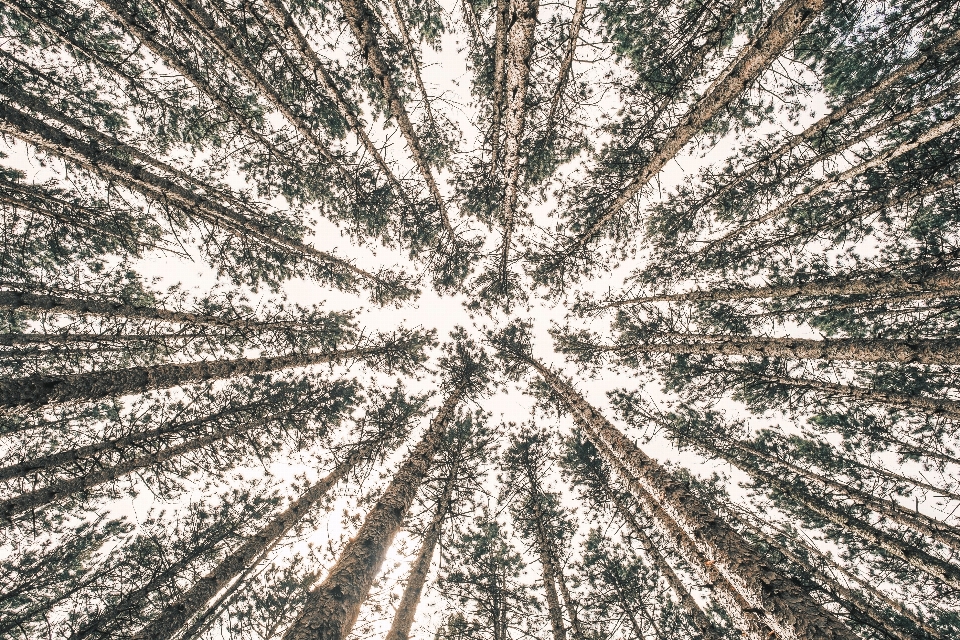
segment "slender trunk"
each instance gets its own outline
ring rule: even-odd
[[[898,640],[915,640],[908,632],[880,612],[873,602],[864,597],[859,591],[843,584],[827,571],[820,571],[804,558],[791,550],[761,529],[734,513],[733,517],[740,522],[743,527],[763,539],[767,545],[804,570],[814,582],[819,583],[821,589],[837,598],[845,608],[868,619],[877,628],[882,629],[885,633]],[[927,628],[935,632],[930,635],[938,640],[942,637],[927,625],[924,625],[924,632]]]
[[[457,466],[455,463],[437,505],[437,510],[423,538],[417,557],[412,565],[402,597],[385,640],[408,640],[435,550],[441,534],[443,523],[449,512],[454,488],[457,478]]]
[[[144,335],[128,334],[116,335],[88,333],[81,334],[47,333],[0,333],[0,346],[18,346],[34,344],[41,345],[58,345],[76,343],[108,344],[118,342],[154,341],[211,337],[209,334],[191,333],[142,334]]]
[[[944,414],[960,419],[960,401],[947,399],[932,398],[883,390],[870,389],[812,379],[803,379],[786,376],[769,376],[755,375],[756,380],[774,385],[790,387],[816,392],[827,397],[847,397],[874,404],[904,407],[936,415]]]
[[[21,477],[37,472],[87,460],[105,452],[120,452],[136,444],[169,435],[177,434],[192,428],[206,424],[222,418],[262,407],[262,401],[256,402],[229,408],[201,418],[172,424],[118,438],[106,440],[98,443],[61,452],[0,468],[0,481]]]
[[[206,604],[245,570],[267,549],[274,545],[322,499],[326,496],[332,487],[345,477],[361,462],[377,449],[376,442],[354,448],[347,458],[330,473],[313,485],[286,509],[275,517],[230,554],[208,573],[200,579],[175,602],[169,605],[153,620],[134,636],[137,640],[165,640],[171,637],[193,618],[204,610]]]
[[[429,190],[437,205],[445,232],[452,239],[455,235],[447,213],[446,206],[424,152],[419,138],[404,106],[398,89],[392,76],[389,64],[379,46],[377,39],[378,26],[375,17],[363,0],[339,0],[345,16],[363,57],[383,93],[389,109],[407,143],[408,148],[415,163],[426,181]]]
[[[16,516],[27,511],[43,507],[51,503],[84,491],[89,490],[138,470],[155,466],[183,455],[200,449],[221,440],[244,433],[260,425],[251,422],[241,427],[237,427],[202,437],[109,467],[97,470],[77,478],[52,485],[0,502],[0,523],[9,522]]]
[[[400,7],[398,0],[390,0],[390,4],[392,8],[397,21],[403,43],[408,56],[410,60],[411,67],[424,104],[427,120],[432,131],[437,131],[438,127],[433,114],[428,94],[422,78],[421,70],[416,49],[412,41],[407,24]]]
[[[295,45],[301,57],[337,108],[338,112],[382,171],[396,193],[407,205],[411,206],[406,192],[379,150],[367,134],[366,130],[351,106],[320,58],[281,0],[263,0],[289,40]]]
[[[369,281],[377,281],[376,276],[354,266],[346,261],[302,243],[248,217],[235,212],[203,195],[194,193],[170,180],[152,173],[137,165],[128,162],[94,145],[73,137],[6,104],[0,104],[0,132],[9,134],[46,151],[119,183],[155,201],[169,202],[234,234],[244,238],[250,237],[305,258],[328,269],[343,270]]]
[[[506,90],[508,103],[504,120],[504,171],[505,188],[502,207],[501,222],[503,228],[501,244],[500,273],[501,281],[506,288],[510,249],[515,222],[519,191],[521,145],[526,122],[526,98],[529,80],[531,58],[535,44],[535,33],[539,0],[511,0],[513,22],[509,31],[509,53],[506,63]]]
[[[545,594],[554,640],[566,640],[566,631],[559,600],[557,589],[557,581],[556,568],[547,546],[548,542],[544,533],[542,522],[537,522],[537,528],[536,545],[541,566]]]
[[[738,534],[659,464],[645,454],[594,409],[568,384],[540,363],[532,359],[527,362],[536,369],[573,415],[577,422],[614,468],[625,467],[636,474],[637,483],[657,502],[661,503],[681,530],[688,532],[702,552],[721,570],[740,593],[754,608],[763,610],[766,623],[784,638],[813,639],[842,638],[853,640],[855,635],[796,584],[780,575]]]
[[[763,337],[696,334],[680,334],[681,342],[654,344],[628,343],[613,347],[599,347],[603,351],[629,355],[644,353],[718,355],[749,357],[769,357],[796,360],[811,360],[912,363],[951,366],[960,364],[960,340],[948,339],[916,339],[912,340],[869,338],[803,339],[799,338],[767,338]]]
[[[864,162],[849,168],[837,175],[820,182],[811,188],[790,198],[763,215],[741,225],[737,228],[710,242],[697,252],[701,255],[709,253],[715,248],[761,224],[781,217],[792,208],[808,203],[817,196],[840,184],[869,170],[883,165],[915,149],[960,127],[960,114],[950,119],[942,121],[924,132],[883,152]]]
[[[284,636],[285,640],[344,640],[349,634],[359,614],[360,609],[385,558],[388,549],[413,501],[418,490],[431,468],[436,454],[443,443],[444,435],[464,394],[464,388],[460,387],[450,393],[444,404],[433,419],[427,432],[398,470],[381,498],[369,513],[356,536],[348,543],[323,583],[309,593],[304,610]]]
[[[945,546],[956,552],[960,552],[960,531],[950,524],[936,520],[921,513],[905,509],[900,505],[890,500],[885,500],[867,492],[857,489],[850,484],[837,482],[823,475],[809,470],[758,449],[743,441],[737,440],[726,440],[721,444],[710,444],[711,450],[729,460],[733,458],[745,461],[754,458],[772,466],[777,474],[795,474],[806,481],[821,485],[858,505],[863,506]],[[704,437],[698,435],[697,442],[706,441]],[[729,447],[734,453],[724,453]]]
[[[30,293],[14,291],[0,291],[0,309],[12,311],[45,312],[68,314],[80,317],[90,315],[108,318],[140,319],[173,323],[185,325],[195,325],[238,329],[247,331],[258,330],[274,330],[293,329],[308,330],[309,326],[297,321],[262,321],[254,319],[226,318],[206,314],[186,312],[102,300]]]
[[[927,553],[913,545],[907,543],[840,509],[834,504],[815,495],[804,486],[787,482],[779,475],[761,469],[741,457],[722,450],[706,438],[697,438],[697,444],[710,453],[738,466],[744,471],[779,492],[788,499],[804,507],[833,524],[841,527],[883,550],[887,553],[955,588],[960,588],[960,568]]]
[[[341,362],[385,353],[384,347],[270,357],[218,360],[168,364],[58,376],[39,374],[17,379],[0,380],[0,408],[27,407],[38,407],[48,404],[76,401],[88,401],[205,381],[220,380],[239,376],[259,374],[290,368]]]
[[[960,271],[944,271],[906,276],[888,271],[866,278],[852,278],[848,275],[812,280],[796,284],[790,284],[708,290],[699,290],[677,294],[663,294],[634,298],[610,303],[597,307],[604,309],[644,303],[663,302],[736,301],[768,298],[777,300],[798,297],[819,298],[837,296],[867,295],[882,299],[894,296],[914,296],[918,299],[926,299],[960,291]]]
[[[586,640],[580,620],[576,608],[576,604],[572,598],[561,567],[558,564],[557,571],[558,585],[563,604],[567,612],[570,623],[571,632],[574,640]]]
[[[577,0],[571,21],[566,52],[559,69],[557,86],[551,101],[545,128],[546,134],[549,139],[554,127],[557,114],[573,63],[579,38],[579,34],[586,8],[586,0]]]
[[[960,41],[960,30],[957,30],[923,53],[886,76],[872,86],[821,118],[802,132],[788,138],[782,144],[747,171],[739,175],[732,181],[711,195],[711,199],[719,196],[740,185],[766,163],[770,163],[782,157],[802,144],[812,142],[818,138],[831,126],[839,122],[870,101],[889,92],[894,85],[919,69],[928,62],[938,58]],[[706,202],[700,202],[701,206]]]
[[[692,624],[706,640],[716,640],[717,637],[713,626],[706,614],[695,600],[655,543],[646,532],[634,513],[627,505],[623,497],[613,490],[604,480],[603,485],[608,497],[621,517],[627,522],[639,542],[648,560],[652,564],[655,571],[664,577],[677,599],[682,608],[686,611]],[[692,565],[703,565],[700,561]]]
[[[495,0],[495,22],[494,59],[492,101],[491,146],[492,153],[491,164],[493,171],[497,171],[501,159],[500,138],[504,110],[506,79],[506,62],[508,47],[508,35],[510,12],[512,0]]]
[[[633,177],[622,192],[606,210],[570,243],[569,254],[586,245],[629,201],[633,199],[698,132],[732,100],[742,93],[793,41],[823,9],[823,0],[786,0],[747,46],[708,89],[702,98],[692,107],[649,159],[633,171]]]

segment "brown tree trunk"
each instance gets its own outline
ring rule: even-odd
[[[874,603],[867,599],[858,591],[843,584],[826,571],[820,571],[804,558],[792,551],[761,529],[735,513],[731,516],[739,521],[743,527],[763,539],[771,549],[775,550],[809,574],[811,578],[822,585],[822,589],[827,593],[835,596],[845,608],[870,620],[872,624],[898,640],[915,640],[907,632],[878,611]],[[942,637],[935,632],[931,635],[938,640]],[[929,625],[924,625],[925,632]]]
[[[579,34],[586,8],[586,0],[577,0],[571,22],[568,38],[567,49],[559,69],[557,86],[552,97],[545,128],[548,137],[552,134],[558,109],[567,83],[574,59],[579,38]]]
[[[219,227],[243,238],[251,237],[272,246],[288,251],[329,269],[346,271],[369,282],[377,282],[376,276],[354,266],[347,261],[316,249],[229,209],[205,196],[190,191],[172,181],[119,158],[107,151],[71,136],[6,104],[0,104],[0,132],[6,133],[120,184],[153,200],[170,203]]]
[[[427,90],[423,81],[419,62],[416,49],[412,41],[407,24],[398,0],[390,0],[390,4],[396,18],[406,52],[409,57],[412,70],[423,101],[426,114],[429,125],[433,131],[437,131],[437,124],[434,118]]]
[[[837,175],[820,182],[811,188],[788,199],[760,217],[740,225],[739,227],[708,243],[696,253],[700,255],[707,254],[717,247],[761,224],[779,218],[792,208],[809,202],[817,196],[840,184],[873,168],[880,166],[960,127],[960,115],[939,123],[911,139],[881,153],[866,161],[849,168]]]
[[[232,415],[260,407],[262,402],[258,402],[232,407],[201,418],[172,424],[154,429],[139,432],[90,445],[56,453],[0,468],[0,481],[22,477],[36,472],[86,460],[106,452],[118,452],[138,443],[178,433]]]
[[[491,145],[492,155],[491,164],[493,171],[497,171],[501,158],[500,138],[504,109],[506,85],[506,62],[509,43],[508,35],[510,14],[512,0],[496,0],[493,10],[495,14],[494,63],[492,102],[493,109],[491,128]]]
[[[715,355],[750,357],[769,357],[793,360],[812,360],[911,363],[951,366],[960,364],[960,340],[948,339],[916,339],[912,340],[869,338],[839,338],[818,340],[814,339],[694,334],[676,334],[683,342],[643,344],[632,343],[611,347],[599,347],[603,351],[629,355],[644,353]]]
[[[377,40],[378,26],[375,17],[363,0],[339,0],[345,16],[363,57],[382,91],[390,111],[407,143],[408,148],[415,163],[426,181],[429,190],[437,205],[445,232],[452,238],[456,235],[449,219],[446,206],[425,155],[419,138],[409,117],[391,73],[389,65],[380,48]]]
[[[73,401],[87,401],[157,389],[169,388],[185,384],[263,373],[289,368],[336,362],[378,355],[384,352],[384,348],[368,348],[319,353],[311,353],[272,357],[231,359],[168,364],[58,376],[39,374],[18,379],[0,380],[0,407],[37,407],[49,404]]]
[[[702,551],[725,575],[752,607],[764,611],[764,621],[782,637],[817,640],[839,638],[854,640],[855,635],[794,582],[780,575],[739,535],[660,465],[645,454],[587,403],[571,386],[537,361],[530,359],[528,363],[538,371],[543,379],[561,400],[587,435],[615,468],[624,466],[634,473],[638,482],[656,503],[660,503],[679,527],[688,533]]]
[[[767,298],[780,300],[794,297],[817,298],[837,296],[867,295],[882,299],[894,296],[910,296],[914,299],[925,299],[960,293],[960,271],[942,271],[933,273],[907,276],[890,272],[867,278],[853,278],[848,275],[812,280],[797,284],[775,285],[709,290],[700,290],[677,294],[664,294],[633,298],[602,305],[597,308],[611,308],[643,303],[666,302],[735,301]]]
[[[502,283],[506,286],[510,251],[519,195],[520,159],[521,146],[526,120],[526,99],[530,70],[530,61],[535,44],[535,33],[539,0],[511,0],[512,25],[509,30],[509,53],[506,62],[506,78],[507,106],[504,121],[505,138],[504,143],[504,171],[505,188],[502,207],[501,222],[503,228],[501,244],[500,274]]]
[[[322,499],[326,496],[330,489],[348,474],[376,449],[376,444],[369,444],[357,448],[329,474],[313,485],[286,509],[249,538],[188,590],[175,602],[169,605],[155,618],[133,637],[137,640],[165,640],[171,637],[200,612],[211,599],[250,566],[253,561],[274,545]]]
[[[419,552],[411,568],[401,600],[385,640],[408,640],[435,550],[441,534],[443,523],[449,512],[454,488],[457,480],[457,464],[454,464],[437,505],[437,510],[422,540]]]
[[[587,244],[630,200],[634,198],[697,133],[732,100],[742,93],[799,35],[803,30],[823,9],[823,0],[786,0],[747,46],[708,89],[702,98],[691,108],[647,162],[635,169],[631,180],[622,192],[597,220],[591,223],[587,229],[572,241],[568,254]]]
[[[356,621],[361,607],[384,560],[388,549],[415,497],[417,491],[431,469],[435,455],[443,443],[444,435],[464,392],[462,387],[451,392],[431,423],[427,432],[398,470],[383,495],[367,516],[357,535],[348,543],[323,582],[309,593],[304,610],[284,636],[284,640],[345,640]]]
[[[367,134],[366,130],[349,104],[346,98],[309,42],[281,0],[262,0],[281,27],[288,38],[296,47],[299,53],[336,107],[338,112],[382,171],[396,193],[407,205],[411,206],[405,190],[376,146]]]

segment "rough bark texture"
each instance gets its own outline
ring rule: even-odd
[[[202,612],[208,602],[245,570],[250,567],[252,562],[281,538],[328,493],[331,488],[348,474],[376,448],[375,443],[357,448],[330,473],[311,487],[285,510],[279,514],[224,559],[212,570],[199,580],[177,601],[171,604],[143,629],[133,637],[138,640],[165,640],[171,637],[195,616]]]
[[[447,213],[446,206],[424,152],[420,141],[403,103],[389,66],[377,40],[379,27],[376,18],[363,0],[339,0],[345,17],[358,44],[362,55],[383,93],[389,109],[407,143],[412,158],[426,181],[429,190],[437,205],[445,232],[452,238],[455,234]]]
[[[854,640],[855,635],[797,584],[777,573],[756,550],[658,463],[645,454],[594,409],[571,387],[555,374],[537,361],[527,360],[557,395],[601,452],[607,451],[608,462],[615,467],[626,466],[654,501],[662,506],[683,532],[687,533],[712,563],[718,567],[741,595],[755,608],[764,611],[764,620],[780,637],[816,640],[839,638]]]
[[[538,0],[511,0],[512,25],[509,30],[509,51],[506,63],[506,90],[507,106],[504,119],[504,177],[505,187],[501,213],[502,232],[500,266],[501,281],[506,284],[519,191],[521,145],[526,121],[526,99],[530,70],[530,62],[535,43],[534,34],[537,22]]]
[[[390,0],[390,4],[396,19],[403,43],[418,87],[420,91],[427,119],[430,126],[434,131],[438,128],[432,110],[428,93],[422,78],[422,75],[416,49],[412,41],[407,24],[398,0]]]
[[[494,61],[492,99],[491,148],[492,154],[491,165],[496,172],[501,160],[500,136],[504,110],[504,99],[506,83],[506,60],[508,48],[508,41],[509,17],[512,0],[495,0],[495,7]]]
[[[814,298],[837,296],[867,295],[878,298],[912,296],[922,299],[960,294],[960,272],[944,271],[944,272],[906,276],[894,273],[881,274],[867,278],[854,278],[843,276],[814,280],[792,285],[777,285],[709,290],[700,290],[677,294],[667,294],[639,297],[606,304],[600,308],[611,308],[635,304],[659,302],[714,301],[736,301],[767,298],[778,299],[801,297]]]
[[[622,192],[597,220],[572,242],[573,250],[582,247],[594,237],[632,198],[636,196],[663,167],[716,115],[732,100],[742,93],[759,75],[767,66],[773,62],[823,9],[823,0],[787,0],[731,64],[671,131],[646,163],[636,168],[630,181]]]
[[[262,358],[218,360],[169,364],[59,376],[39,374],[17,379],[0,380],[0,407],[39,407],[47,404],[89,400],[178,386],[183,384],[270,372],[282,369],[342,361],[376,355],[381,349],[372,348],[337,351],[329,353],[303,354]]]
[[[7,500],[0,502],[0,522],[9,521],[19,514],[48,505],[53,502],[93,488],[121,477],[139,469],[152,467],[190,452],[200,449],[220,440],[240,434],[256,427],[256,423],[251,422],[244,426],[226,430],[174,446],[166,448],[158,452],[133,459],[111,467],[100,469],[74,479],[65,481],[35,490]]]
[[[422,540],[418,554],[410,570],[401,600],[385,640],[408,640],[435,550],[441,534],[443,523],[449,512],[454,488],[457,478],[456,464],[445,484],[443,493],[438,501],[437,510]]]
[[[325,266],[348,271],[369,281],[377,281],[375,276],[356,267],[344,260],[300,242],[246,216],[240,214],[205,196],[191,191],[171,180],[148,171],[141,166],[125,161],[107,150],[69,135],[6,104],[0,104],[0,132],[14,136],[47,152],[74,163],[156,201],[169,202],[234,234],[245,238],[251,237]]]
[[[586,8],[586,0],[577,0],[571,21],[566,52],[559,69],[557,86],[552,97],[545,130],[550,134],[554,126],[558,109],[567,84],[574,59],[580,32]]]
[[[913,363],[949,366],[960,364],[960,340],[948,339],[917,339],[911,340],[855,338],[838,338],[821,340],[794,338],[770,338],[747,336],[716,336],[701,334],[685,334],[676,336],[684,342],[653,344],[630,343],[614,347],[600,347],[604,351],[612,351],[624,355],[644,353],[716,355],[751,357],[772,357],[793,360],[812,360]]]
[[[86,446],[68,450],[0,468],[0,480],[15,478],[39,471],[53,468],[89,459],[101,453],[121,451],[135,444],[184,431],[222,418],[259,407],[262,403],[258,402],[225,409],[208,416],[135,433],[119,438],[112,439]]]
[[[960,127],[960,114],[950,119],[941,122],[909,140],[898,145],[819,183],[812,187],[790,198],[760,217],[745,223],[717,239],[710,242],[696,253],[704,254],[751,229],[764,223],[781,217],[792,208],[809,202],[817,196],[846,181],[862,174],[871,169],[885,164],[919,147]]]
[[[398,470],[383,495],[367,516],[357,535],[348,543],[322,584],[310,592],[304,610],[284,636],[284,640],[345,640],[356,621],[361,606],[385,558],[387,551],[414,499],[417,491],[431,469],[435,455],[442,444],[444,434],[463,395],[463,388],[452,391],[430,425],[428,431]]]
[[[382,155],[367,133],[365,128],[317,54],[281,0],[262,0],[281,27],[288,38],[295,46],[311,72],[324,89],[327,95],[335,105],[340,115],[382,171],[396,193],[409,205],[407,194]]]

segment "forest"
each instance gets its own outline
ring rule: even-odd
[[[0,640],[951,640],[960,635],[960,3],[953,0],[0,0]]]

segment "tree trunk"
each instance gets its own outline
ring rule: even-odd
[[[942,271],[932,273],[907,276],[890,272],[882,273],[870,278],[852,278],[848,275],[812,280],[803,283],[709,290],[700,290],[677,294],[664,294],[633,298],[602,305],[602,309],[645,303],[666,302],[735,301],[767,298],[777,300],[796,297],[817,298],[840,296],[866,295],[882,299],[894,296],[916,296],[911,299],[925,299],[960,293],[960,271]]]
[[[878,611],[876,606],[855,589],[846,586],[826,571],[820,571],[808,561],[782,544],[764,531],[738,515],[733,513],[734,518],[740,522],[743,527],[762,538],[769,547],[777,551],[790,561],[800,567],[811,576],[811,579],[821,584],[823,591],[837,598],[845,608],[870,620],[871,624],[897,640],[915,640],[912,636]],[[924,629],[933,631],[932,637],[940,640],[941,636],[927,624]]]
[[[496,172],[501,160],[500,135],[504,111],[506,79],[506,61],[509,42],[508,35],[511,4],[513,0],[496,0],[493,10],[495,14],[494,65],[492,96],[491,149],[492,153],[491,164],[493,171]]]
[[[626,356],[640,353],[718,355],[806,360],[910,363],[952,366],[960,364],[960,340],[950,339],[915,339],[911,340],[872,338],[841,338],[817,340],[813,339],[695,334],[676,334],[683,342],[653,344],[627,343],[621,346],[600,347],[600,351],[615,352]]]
[[[139,166],[129,163],[98,147],[68,135],[6,104],[0,104],[0,132],[6,133],[109,179],[113,180],[151,200],[171,203],[180,208],[240,237],[252,237],[264,243],[290,252],[331,270],[344,270],[367,281],[377,282],[376,276],[352,265],[347,261],[316,249],[229,209],[206,197],[192,192],[170,180],[152,173]]]
[[[872,86],[821,118],[802,132],[790,137],[760,162],[756,163],[751,169],[739,175],[732,181],[713,194],[712,199],[743,183],[746,179],[755,173],[763,163],[770,163],[782,157],[802,144],[812,142],[820,136],[831,126],[839,122],[871,100],[889,92],[894,85],[914,72],[931,60],[935,60],[960,41],[960,29],[952,33],[928,50],[881,79]]]
[[[771,220],[779,218],[792,208],[810,202],[813,198],[846,181],[862,174],[871,169],[885,164],[915,149],[960,127],[960,115],[939,123],[913,138],[883,152],[866,161],[849,168],[837,175],[820,182],[811,188],[790,198],[760,217],[740,225],[739,227],[708,243],[696,253],[699,255],[708,254],[715,248],[753,228]]]
[[[698,439],[697,443],[709,452],[734,464],[750,475],[766,483],[768,487],[776,490],[786,497],[835,525],[842,527],[893,556],[953,587],[960,589],[960,568],[920,550],[916,546],[907,543],[840,509],[835,505],[811,493],[804,487],[800,488],[783,480],[780,476],[758,468],[755,464],[751,464],[734,455],[727,455],[710,442]]]
[[[254,330],[299,329],[304,331],[309,330],[309,326],[297,321],[262,321],[254,319],[226,318],[205,314],[176,311],[160,308],[113,302],[106,300],[78,298],[13,291],[0,291],[0,309],[13,311],[22,310],[32,312],[49,312],[73,315],[79,317],[89,315],[110,318],[140,319],[173,323],[185,325],[195,325],[228,328],[249,331]]]
[[[608,496],[618,513],[628,524],[641,545],[648,560],[652,564],[655,571],[664,577],[677,599],[682,608],[686,611],[692,624],[699,632],[705,640],[718,640],[713,624],[678,576],[654,542],[648,535],[634,513],[629,508],[622,497],[605,484]],[[692,563],[692,566],[701,565],[701,562]]]
[[[327,95],[334,103],[340,115],[357,137],[382,171],[396,193],[408,207],[412,206],[404,189],[379,150],[367,134],[366,130],[344,95],[292,16],[280,0],[262,0],[281,27],[289,40],[295,45],[300,55],[324,89]]]
[[[259,374],[288,368],[340,362],[384,353],[386,348],[369,348],[260,358],[218,360],[168,364],[58,376],[38,374],[18,379],[0,380],[0,408],[27,407],[38,407],[49,404],[76,401],[88,401],[205,381],[225,379],[245,375]]]
[[[501,222],[503,226],[500,265],[501,282],[506,286],[509,258],[519,193],[520,163],[521,145],[525,127],[526,113],[526,99],[530,70],[530,61],[535,44],[535,33],[539,0],[511,0],[512,25],[509,30],[509,53],[506,63],[506,90],[508,103],[504,120],[505,139],[504,144],[504,171],[505,189],[503,198]]]
[[[250,566],[253,561],[274,545],[322,499],[326,496],[330,489],[353,470],[360,463],[376,450],[376,442],[354,449],[347,458],[330,473],[313,485],[286,509],[249,538],[188,590],[179,600],[169,605],[153,620],[133,637],[137,640],[165,640],[173,636],[194,617],[202,612],[209,601]]]
[[[630,200],[634,198],[697,133],[732,100],[742,93],[791,43],[823,9],[823,0],[786,0],[764,26],[699,100],[687,113],[661,144],[648,161],[633,171],[633,177],[623,191],[605,211],[571,242],[567,253],[572,253],[586,245]]]
[[[361,607],[384,560],[388,549],[414,499],[418,489],[431,469],[435,455],[443,443],[444,435],[464,394],[464,387],[452,391],[432,421],[426,434],[398,470],[383,495],[367,516],[357,535],[348,543],[323,583],[309,593],[304,610],[284,636],[284,640],[345,640],[356,621]]]
[[[563,573],[562,569],[558,564],[557,569],[558,585],[563,604],[568,614],[570,621],[570,627],[574,640],[586,640],[580,620],[576,608],[576,604],[572,598]]]
[[[402,101],[397,87],[392,77],[389,65],[377,41],[378,25],[374,16],[363,0],[339,0],[346,19],[357,42],[363,57],[382,91],[390,113],[396,121],[405,140],[415,163],[426,181],[429,190],[437,205],[445,232],[452,239],[455,235],[447,213],[446,206],[424,152],[420,141]]]
[[[547,137],[550,136],[554,127],[557,113],[567,83],[574,59],[579,38],[579,34],[586,8],[586,0],[577,0],[571,22],[568,38],[567,49],[559,69],[557,86],[552,97],[545,128]]]
[[[121,451],[138,443],[159,438],[166,435],[176,434],[213,421],[262,406],[262,401],[229,408],[201,418],[172,424],[154,429],[139,432],[122,437],[103,441],[98,443],[61,452],[0,468],[0,481],[23,477],[32,473],[90,459],[100,453]]]
[[[661,503],[681,530],[688,532],[702,552],[717,565],[752,607],[763,611],[765,622],[782,637],[817,640],[839,638],[854,640],[855,635],[794,582],[781,576],[738,534],[655,461],[647,456],[594,409],[568,384],[536,360],[528,359],[528,363],[538,371],[543,379],[558,396],[590,438],[614,468],[625,466],[636,474],[637,480],[656,502]],[[663,517],[653,519],[663,523]]]
[[[441,534],[443,523],[450,510],[452,496],[457,477],[457,465],[455,463],[437,505],[437,510],[423,538],[419,552],[411,568],[401,600],[385,640],[408,640],[435,550]]]
[[[431,106],[427,90],[423,81],[419,62],[416,49],[413,43],[404,17],[399,4],[399,0],[390,0],[390,4],[396,18],[406,52],[409,57],[412,70],[423,101],[428,123],[434,132],[438,129]]]
[[[137,470],[155,466],[190,452],[198,450],[223,439],[244,433],[259,425],[251,422],[245,425],[206,436],[127,461],[114,466],[97,470],[80,477],[55,484],[0,502],[0,523],[12,521],[14,517],[26,511],[39,508],[59,500],[96,487],[119,478]]]

